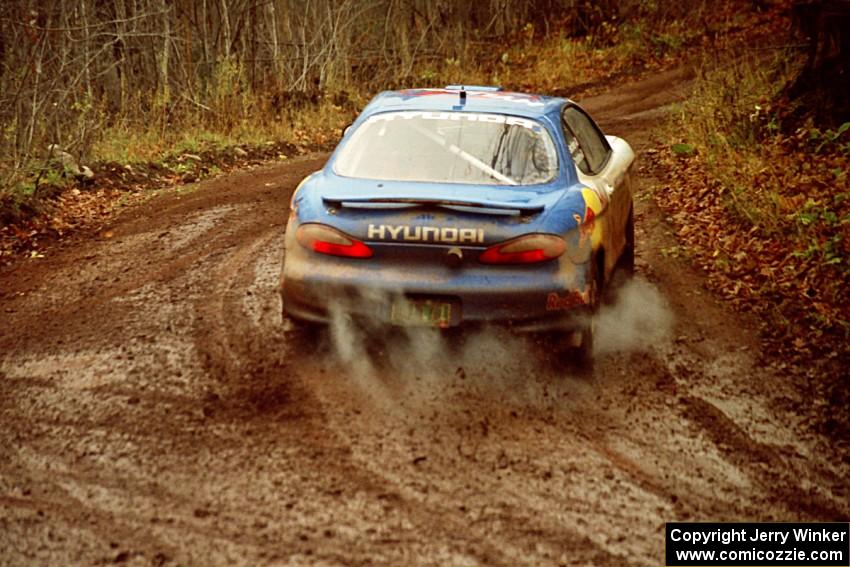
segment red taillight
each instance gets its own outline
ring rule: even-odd
[[[554,259],[562,255],[567,247],[564,240],[557,236],[544,234],[531,234],[498,244],[489,248],[479,256],[479,261],[486,264],[530,264],[543,262]]]
[[[331,227],[315,223],[302,224],[296,231],[296,240],[304,247],[319,253],[331,255],[355,258],[370,258],[374,253],[366,244]]]

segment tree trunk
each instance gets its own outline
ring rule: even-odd
[[[280,82],[280,76],[282,67],[280,59],[280,49],[277,28],[277,20],[274,1],[270,1],[266,3],[267,17],[267,23],[270,32],[272,48],[272,62],[271,66],[272,72],[272,79],[276,87]]]
[[[162,122],[162,128],[165,129],[168,123],[168,119],[170,99],[169,70],[170,58],[170,22],[171,12],[168,0],[161,0],[160,7],[162,11],[163,32],[162,39],[162,47],[159,64],[160,100],[160,107]]]
[[[793,23],[795,32],[803,37],[808,47],[807,61],[801,72],[785,92],[796,105],[794,127],[811,117],[818,126],[833,126],[850,120],[850,0],[795,0]]]
[[[223,34],[224,54],[225,59],[229,59],[231,47],[231,33],[229,11],[227,0],[221,0],[220,4],[221,6],[221,14]]]

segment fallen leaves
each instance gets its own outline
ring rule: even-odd
[[[697,152],[687,154],[662,145],[646,155],[663,175],[665,186],[654,194],[691,261],[706,272],[709,285],[737,309],[755,312],[761,317],[763,334],[774,351],[804,362],[810,356],[850,360],[850,200],[841,196],[850,192],[846,177],[836,178],[831,169],[849,170],[850,156],[837,151],[824,155],[813,154],[807,146],[777,139],[751,150],[759,155],[755,162],[770,164],[751,173],[731,170],[746,159],[732,155],[726,164],[711,164]],[[733,178],[738,187],[727,184]]]

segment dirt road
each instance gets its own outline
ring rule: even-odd
[[[799,408],[800,388],[762,365],[752,327],[702,289],[700,276],[661,252],[674,243],[648,195],[654,181],[644,175],[637,201],[639,281],[603,314],[601,350],[594,376],[573,376],[533,343],[492,332],[469,337],[464,346],[452,348],[430,335],[402,335],[370,358],[355,337],[342,332],[301,337],[283,332],[276,289],[289,195],[303,175],[323,165],[321,154],[231,175],[162,196],[121,216],[107,234],[74,240],[0,278],[0,564],[210,564],[659,565],[665,520],[846,520],[850,515],[850,450],[812,434]],[[608,131],[629,139],[639,152],[649,146],[649,130],[688,86],[684,73],[671,72],[583,101]]]

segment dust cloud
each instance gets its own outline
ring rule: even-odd
[[[594,355],[618,352],[645,351],[656,345],[660,345],[670,340],[672,334],[674,319],[672,311],[666,300],[657,288],[644,279],[634,278],[615,291],[613,302],[602,306],[597,316],[594,339]]]
[[[359,319],[355,321],[342,304],[336,303],[330,308],[331,318],[329,336],[334,357],[353,375],[360,380],[367,378],[378,372],[395,374],[401,379],[415,379],[421,381],[435,383],[448,376],[462,375],[470,371],[478,373],[504,373],[516,370],[518,351],[524,340],[503,329],[489,328],[469,331],[465,333],[445,333],[439,330],[425,327],[405,327],[387,326],[381,321]],[[376,304],[387,304],[391,298],[370,297],[365,300]]]
[[[376,398],[385,398],[401,386],[430,391],[431,396],[472,389],[479,393],[483,390],[510,391],[512,397],[531,403],[539,402],[551,393],[547,388],[573,372],[564,359],[573,355],[564,345],[566,338],[544,340],[534,335],[516,334],[505,328],[494,326],[449,333],[429,328],[387,326],[381,321],[353,319],[347,306],[350,300],[333,302],[330,308],[331,318],[328,335],[331,353],[348,378],[362,390]],[[670,339],[674,316],[659,290],[643,279],[633,279],[618,288],[611,302],[602,306],[595,321],[594,354],[599,362],[604,361],[606,354],[648,350]],[[361,305],[370,304],[374,313],[384,312],[392,298],[365,292],[356,301]]]

